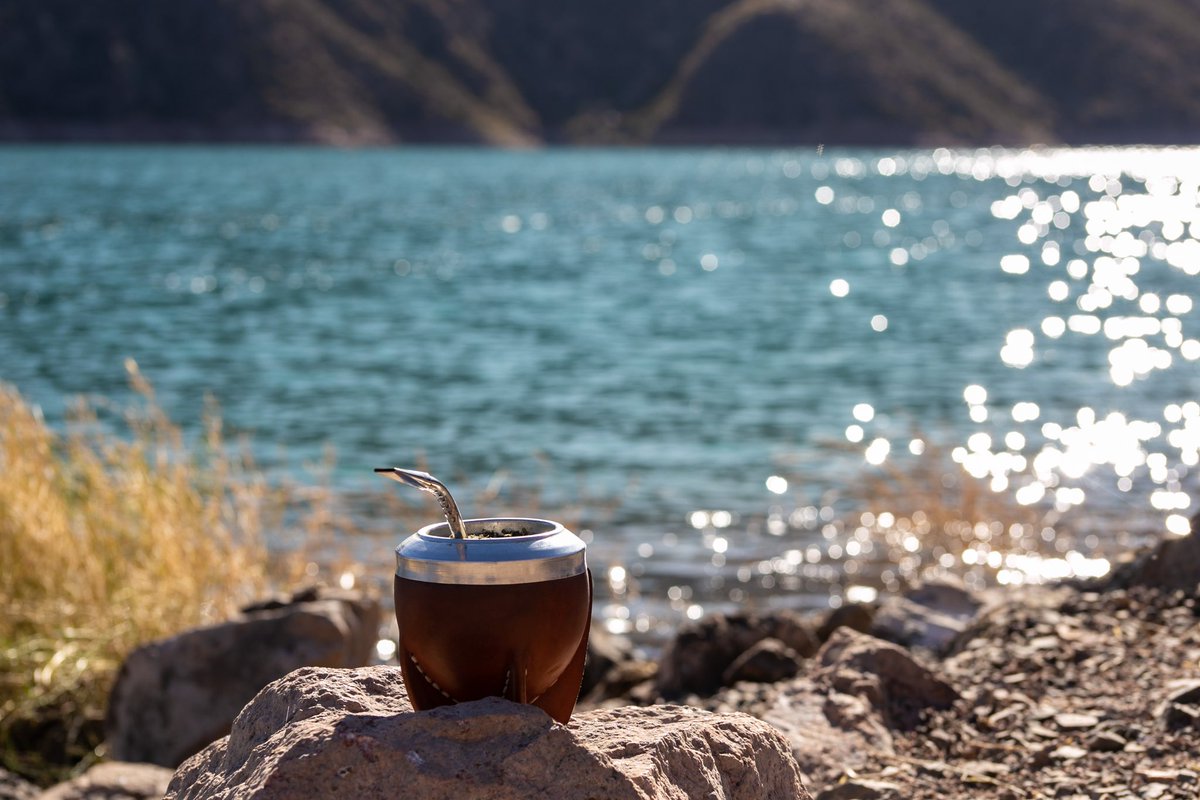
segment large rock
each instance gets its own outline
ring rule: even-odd
[[[107,762],[91,767],[83,775],[55,786],[38,796],[38,800],[157,800],[164,795],[172,775],[171,770],[157,765],[116,762]]]
[[[326,592],[318,594],[308,591],[291,602],[272,602],[249,609],[239,618],[223,624],[196,629],[134,650],[121,668],[110,698],[106,729],[111,756],[117,760],[175,766],[227,732],[238,711],[267,684],[302,666],[354,667],[369,664],[377,639],[380,614],[379,604],[358,594]]]
[[[715,614],[683,627],[663,651],[657,678],[658,691],[664,698],[679,698],[689,694],[710,696],[723,686],[726,671],[739,656],[761,640],[771,638],[778,640],[802,657],[810,657],[817,651],[819,644],[810,626],[793,611],[780,611],[768,614]]]
[[[761,713],[761,718],[780,731],[788,739],[793,754],[804,773],[816,786],[832,783],[846,771],[864,768],[874,753],[895,754],[893,738],[877,710],[860,698],[830,689],[809,678],[802,677],[776,686],[766,707]]]
[[[916,660],[908,651],[896,645],[846,628],[836,631],[817,656],[822,668],[821,679],[836,690],[863,697],[882,713],[886,722],[892,727],[907,728],[915,724],[921,712],[928,708],[947,709],[958,699],[959,695],[953,686]]]
[[[1112,589],[1144,586],[1167,591],[1181,590],[1190,593],[1196,593],[1200,582],[1200,513],[1191,518],[1191,529],[1189,534],[1181,537],[1170,535],[1154,547],[1114,570],[1106,585]]]
[[[301,669],[265,688],[238,716],[231,734],[181,765],[167,792],[168,800],[195,798],[256,798],[260,800],[418,797],[428,800],[511,799],[548,796],[565,800],[617,798],[810,798],[784,738],[767,724],[742,714],[716,714],[679,706],[601,710],[576,714],[569,727],[558,724],[538,709],[493,698],[420,712],[410,710],[398,668],[382,666],[355,670]]]
[[[878,754],[895,755],[893,729],[910,727],[927,708],[948,708],[958,697],[956,690],[901,647],[843,627],[835,630],[804,676],[774,684],[739,684],[716,695],[707,705],[717,710],[739,710],[749,712],[771,724],[788,738],[794,755],[804,773],[818,785],[829,784],[868,765]]]

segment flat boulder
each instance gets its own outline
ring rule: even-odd
[[[409,706],[398,667],[379,666],[353,670],[303,668],[267,686],[238,716],[229,735],[191,758],[176,771],[167,793],[168,800],[251,798],[266,800],[415,797],[431,800],[513,800],[535,796],[577,800],[673,798],[810,798],[785,739],[769,725],[743,714],[716,714],[682,706],[605,709],[576,714],[569,726],[560,725],[539,709],[492,698],[419,712]]]
[[[156,764],[172,768],[227,732],[238,713],[265,685],[303,666],[353,667],[369,664],[376,643],[381,612],[377,602],[356,593],[306,590],[289,600],[273,601],[247,609],[240,617],[222,624],[198,628],[136,649],[123,663],[111,694],[105,727],[110,754],[115,760]]]

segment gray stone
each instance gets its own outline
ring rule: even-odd
[[[371,662],[380,619],[379,603],[360,595],[341,592],[324,592],[318,598],[254,609],[227,623],[195,629],[136,649],[121,667],[110,698],[106,729],[110,753],[117,760],[174,766],[229,731],[231,723],[243,706],[268,683],[302,666],[356,667]]]
[[[903,592],[906,599],[950,616],[958,618],[970,618],[975,616],[983,605],[982,600],[959,579],[948,576],[919,584]]]
[[[172,770],[157,765],[119,762],[105,762],[92,767],[80,776],[55,786],[38,796],[38,800],[157,800],[164,795],[172,775]]]
[[[664,650],[657,679],[658,690],[664,698],[677,698],[690,694],[710,696],[724,685],[725,672],[738,656],[760,641],[768,637],[777,639],[805,658],[811,657],[818,648],[818,641],[810,626],[797,613],[785,610],[764,614],[715,614],[683,627]]]
[[[723,674],[723,683],[728,686],[741,681],[764,683],[773,683],[795,677],[799,670],[801,658],[794,650],[773,637],[768,637],[757,642],[735,659]]]
[[[956,639],[966,628],[965,621],[943,614],[901,597],[890,597],[882,603],[870,629],[870,635],[908,647],[918,647],[937,653],[945,652]]]
[[[580,800],[712,797],[749,800],[766,797],[810,799],[785,739],[769,725],[743,714],[715,714],[677,705],[578,712],[568,727],[558,724],[537,708],[493,698],[415,713],[409,706],[398,668],[379,666],[355,670],[301,669],[266,687],[239,715],[230,734],[187,761],[176,772],[167,793],[168,800],[254,798],[258,800],[421,797],[425,800],[513,800],[535,796]]]
[[[877,609],[875,605],[860,603],[849,603],[830,610],[816,631],[820,643],[827,641],[834,631],[842,627],[847,627],[864,633],[869,632]]]
[[[922,584],[900,595],[888,596],[881,604],[874,617],[869,631],[873,636],[905,646],[923,648],[940,655],[946,653],[975,617],[982,605],[981,601],[962,585],[945,581]]]

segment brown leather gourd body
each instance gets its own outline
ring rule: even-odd
[[[431,583],[395,576],[394,598],[399,634],[399,660],[412,705],[419,710],[496,695],[540,707],[558,722],[566,723],[571,716],[581,685],[591,619],[592,584],[590,571],[566,578],[528,583],[481,585]]]

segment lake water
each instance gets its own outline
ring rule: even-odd
[[[381,488],[370,468],[422,459],[451,485],[539,487],[544,510],[581,504],[611,628],[646,633],[664,622],[741,602],[817,606],[898,578],[884,568],[845,572],[853,557],[911,552],[921,526],[889,515],[847,524],[837,487],[879,469],[908,469],[936,447],[1002,494],[1056,519],[1081,507],[1130,531],[1187,530],[1200,444],[1200,313],[1195,303],[1200,266],[1200,151],[1192,149],[909,151],[823,150],[557,150],[530,152],[418,148],[354,151],[293,148],[0,148],[0,374],[58,421],[70,395],[128,396],[123,360],[135,358],[173,419],[196,431],[206,393],[218,398],[228,427],[251,433],[261,465],[277,476],[336,449],[333,484],[349,497]],[[1010,583],[1090,568],[1118,536],[1110,522],[1056,545],[1054,566],[998,561],[986,540],[949,556],[963,566],[1000,565]]]

